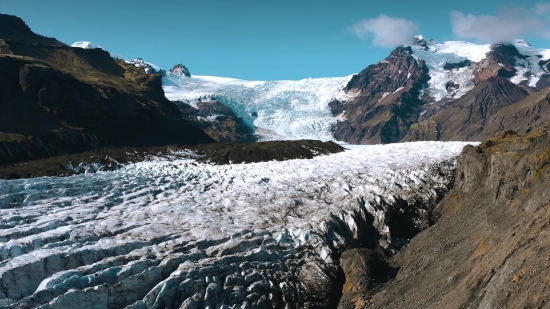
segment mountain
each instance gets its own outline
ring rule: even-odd
[[[191,75],[188,69],[182,64],[178,64],[173,67],[173,68],[169,70],[169,72],[178,75],[182,75],[187,77],[191,77]]]
[[[492,128],[489,124],[492,120],[503,108],[514,104],[528,96],[528,92],[520,87],[505,79],[500,77],[490,77],[481,81],[471,90],[463,96],[441,107],[433,116],[412,125],[404,141],[431,140],[471,140],[475,141],[484,140],[490,137],[503,128]]]
[[[416,122],[421,111],[421,107],[424,103],[419,99],[420,91],[429,79],[427,66],[423,60],[414,59],[411,47],[401,47],[395,49],[386,59],[365,69],[351,79],[345,87],[345,91],[356,94],[356,98],[344,104],[342,116],[343,120],[338,122],[334,130],[334,135],[336,139],[356,144],[391,143],[400,141],[406,134],[410,125]]]
[[[100,147],[151,146],[170,144],[192,144],[214,142],[204,132],[182,119],[178,108],[164,96],[160,74],[146,74],[143,69],[121,60],[115,60],[105,50],[75,48],[35,34],[17,17],[0,14],[0,22],[3,26],[0,35],[0,138],[0,163],[10,163],[93,149]]]
[[[460,41],[438,42],[417,36],[406,46],[396,48],[387,58],[380,62],[369,66],[358,74],[334,78],[315,78],[291,81],[252,81],[210,76],[196,76],[188,78],[169,73],[163,77],[163,86],[169,100],[194,100],[204,96],[214,96],[253,129],[260,140],[313,138],[322,140],[333,139],[354,143],[388,143],[414,139],[419,130],[432,130],[427,136],[417,138],[447,139],[447,134],[437,138],[436,129],[439,125],[435,120],[419,124],[431,116],[455,105],[451,103],[461,98],[479,86],[467,99],[473,102],[458,101],[459,105],[479,105],[482,98],[494,96],[507,98],[505,103],[493,105],[489,114],[522,98],[522,93],[533,94],[550,85],[550,49],[538,49],[521,40],[510,44],[482,45]],[[511,82],[502,89],[503,82],[497,82],[496,76]],[[476,138],[471,131],[463,134]],[[506,93],[513,88],[516,94]],[[495,133],[486,131],[485,137]],[[409,134],[409,130],[413,125],[415,130]]]

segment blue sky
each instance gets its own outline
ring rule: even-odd
[[[539,1],[515,1],[467,0],[457,1],[387,0],[383,1],[357,0],[183,0],[176,1],[126,0],[96,0],[92,1],[58,0],[0,0],[0,12],[19,16],[37,33],[55,38],[68,44],[78,41],[90,41],[103,46],[106,50],[130,58],[138,57],[162,67],[169,68],[178,63],[186,64],[192,74],[223,76],[255,80],[298,79],[310,77],[344,76],[355,73],[387,56],[394,43],[388,36],[416,33],[441,41],[457,39],[461,36],[472,36],[471,41],[485,41],[495,36],[491,31],[478,37],[467,30],[453,33],[450,16],[451,11],[463,13],[461,21],[470,20],[467,14],[495,16],[499,8],[519,8],[530,13]],[[537,47],[550,47],[549,37],[532,31],[537,25],[530,25],[520,34]],[[393,30],[377,18],[382,14],[407,22]],[[549,9],[536,17],[544,21],[550,14]],[[377,37],[372,31],[391,31]],[[364,21],[377,19],[379,23],[375,24]]]

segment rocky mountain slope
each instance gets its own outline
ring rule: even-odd
[[[504,79],[492,77],[482,82],[463,97],[447,104],[433,115],[411,126],[409,133],[404,140],[408,141],[421,140],[474,140],[481,141],[489,138],[497,132],[505,130],[515,130],[521,133],[529,132],[536,128],[550,123],[549,111],[550,107],[550,87],[529,95],[523,87],[519,87]]]
[[[458,160],[454,189],[450,191],[436,209],[437,223],[420,233],[391,260],[388,267],[399,268],[396,278],[382,289],[377,291],[369,290],[366,285],[361,292],[353,295],[340,308],[546,308],[550,295],[549,282],[550,276],[549,266],[550,246],[547,235],[549,222],[550,197],[547,185],[550,180],[549,166],[550,162],[550,132],[547,127],[521,136],[508,130],[488,140],[478,147],[466,146]],[[351,265],[360,265],[351,270],[365,269],[359,261]],[[348,283],[353,287],[358,281]]]
[[[175,105],[165,98],[161,82],[161,76],[157,74],[146,74],[142,69],[120,60],[113,59],[108,52],[98,49],[73,48],[34,34],[21,19],[7,15],[0,15],[0,22],[5,26],[0,34],[0,91],[0,163],[11,163],[104,147],[137,146],[151,146],[169,144],[191,144],[213,142],[211,138],[199,129],[182,119],[179,111]]]
[[[514,104],[528,96],[528,92],[520,87],[505,79],[500,77],[490,77],[481,81],[471,90],[463,96],[457,99],[440,106],[432,116],[426,117],[430,114],[424,115],[424,120],[412,125],[407,136],[403,139],[406,141],[425,140],[473,140],[478,141],[487,139],[503,128],[492,128],[489,125],[495,115],[499,114],[503,108]]]
[[[390,143],[400,141],[406,134],[411,124],[416,123],[423,103],[419,98],[420,90],[428,80],[428,69],[423,61],[413,58],[411,47],[399,47],[392,52],[389,57],[378,63],[370,66],[353,77],[346,86],[346,91],[356,93],[357,97],[351,101],[344,104],[342,116],[343,120],[338,122],[334,129],[334,135],[336,139],[356,144]]]
[[[407,54],[402,53],[403,47],[396,48],[389,57],[379,63],[372,65],[352,78],[345,90],[359,94],[356,98],[344,104],[331,105],[332,110],[344,111],[334,130],[334,138],[355,143],[381,143],[422,140],[483,140],[493,135],[500,130],[514,128],[513,120],[500,121],[498,126],[494,124],[501,110],[524,99],[529,95],[544,89],[550,80],[550,73],[542,60],[550,57],[550,52],[531,48],[524,42],[483,46],[462,42],[447,42],[441,44],[433,41],[427,42],[418,36],[407,49]],[[393,91],[406,91],[410,88],[415,90],[406,96],[396,100]],[[532,118],[541,117],[544,113],[531,109]],[[367,75],[379,74],[378,78]],[[388,103],[394,99],[394,104]],[[506,114],[511,112],[501,111]]]

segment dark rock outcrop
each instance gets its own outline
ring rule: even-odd
[[[21,18],[11,15],[4,14],[0,14],[0,38],[6,40],[16,41],[28,44],[42,44],[60,46],[66,45],[62,43],[53,38],[50,38],[35,34]]]
[[[498,77],[511,78],[516,74],[516,70],[514,67],[516,64],[516,57],[522,58],[524,56],[520,54],[516,47],[512,45],[502,44],[492,46],[490,51],[483,60],[477,63],[473,63],[471,66],[475,73],[474,82],[477,84],[491,77],[500,76]]]
[[[178,107],[184,119],[192,123],[196,126],[200,128],[211,137],[218,142],[251,142],[257,140],[253,128],[246,125],[242,119],[236,116],[230,108],[215,100],[208,101],[197,101],[196,108],[183,102],[177,101],[174,102]]]
[[[189,71],[185,66],[181,64],[178,64],[173,67],[173,68],[169,70],[169,72],[174,74],[181,75],[188,77],[191,77],[191,75]]]
[[[470,66],[471,63],[470,60],[466,59],[466,60],[456,63],[452,63],[446,62],[444,66],[442,67],[446,70],[448,70],[459,69],[465,67]]]
[[[41,42],[31,44],[24,40],[15,41],[4,39],[0,36],[0,108],[0,164],[12,163],[106,147],[139,146],[155,146],[169,144],[191,144],[213,142],[204,132],[182,119],[179,111],[175,105],[165,98],[161,82],[161,76],[157,74],[146,74],[142,68],[112,58],[109,53],[100,49],[88,49],[74,48],[63,45],[46,45]],[[14,29],[20,29],[19,19],[9,17],[15,24]],[[29,33],[23,32],[24,36],[30,37]],[[4,22],[6,16],[0,15]]]
[[[339,122],[333,130],[336,139],[352,143],[366,144],[373,143],[385,143],[398,142],[406,135],[410,126],[417,121],[423,104],[419,97],[420,90],[429,79],[428,70],[424,61],[415,59],[412,55],[411,47],[398,47],[384,60],[365,69],[351,79],[344,90],[358,95],[355,99],[345,104],[344,121]]]
[[[340,300],[338,308],[361,308],[366,305],[369,294],[388,280],[388,275],[390,268],[384,260],[386,257],[380,257],[381,254],[370,249],[362,248],[348,250],[343,252],[340,258],[340,264],[345,276],[345,283],[342,290],[342,296]]]
[[[334,116],[336,116],[344,112],[345,108],[345,106],[341,101],[337,100],[333,100],[327,104],[330,106],[331,114]]]

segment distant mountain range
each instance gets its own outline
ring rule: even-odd
[[[248,81],[228,78],[201,76],[189,78],[190,74],[172,74],[140,59],[126,61],[148,69],[153,67],[163,75],[163,86],[167,97],[173,101],[190,102],[202,97],[216,97],[217,114],[202,115],[203,119],[215,120],[222,105],[232,112],[224,115],[247,126],[259,140],[312,138],[323,139],[334,139],[356,144],[371,144],[421,140],[460,140],[477,141],[495,134],[499,130],[522,127],[525,132],[546,121],[547,117],[538,113],[545,110],[543,90],[550,85],[550,49],[537,49],[521,39],[509,44],[481,45],[460,41],[453,41],[440,43],[417,36],[407,46],[397,47],[388,57],[352,76],[337,78],[317,78],[294,81]],[[528,114],[529,121],[517,115]],[[502,108],[517,104],[515,108]]]
[[[30,103],[25,105],[4,104],[3,120],[0,130],[4,136],[1,153],[7,158],[34,158],[107,146],[129,146],[218,141],[241,141],[291,139],[332,139],[354,144],[371,144],[423,140],[452,140],[479,141],[507,128],[526,132],[548,121],[550,73],[550,49],[536,49],[520,39],[510,44],[484,45],[453,41],[440,43],[417,36],[406,46],[396,47],[388,57],[354,75],[334,78],[311,78],[295,81],[248,81],[222,77],[192,76],[186,66],[180,63],[168,71],[142,59],[124,59],[118,55],[105,52],[99,45],[86,41],[76,42],[70,47],[56,40],[33,33],[23,21],[13,16],[1,15],[0,56],[6,67],[5,85],[28,85],[15,93],[3,91],[4,103],[23,97]],[[73,105],[57,99],[61,96],[83,103]],[[50,85],[52,78],[44,79],[45,74],[55,75],[56,84]],[[73,83],[72,94],[62,88]],[[23,75],[15,76],[23,68]]]

